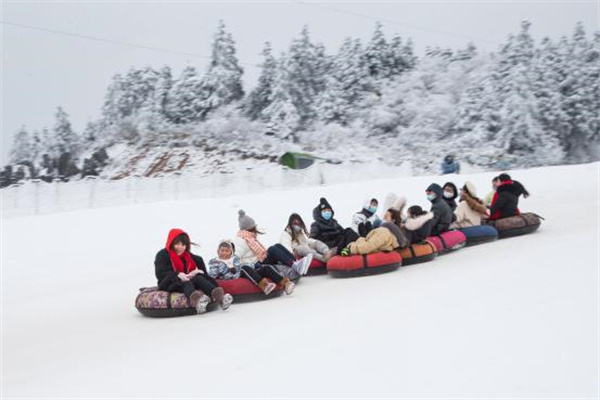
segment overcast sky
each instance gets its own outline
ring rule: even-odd
[[[298,1],[280,2],[98,2],[12,2],[2,1],[2,32],[1,144],[2,166],[8,162],[6,156],[16,130],[23,124],[30,130],[52,125],[55,108],[60,105],[66,109],[76,130],[80,133],[88,121],[97,118],[111,76],[132,67],[171,65],[175,78],[186,65],[193,65],[204,71],[210,51],[211,40],[219,19],[223,20],[236,41],[238,56],[244,68],[246,91],[254,86],[259,72],[260,53],[265,41],[270,41],[276,53],[287,50],[291,41],[307,23],[314,40],[324,43],[329,52],[336,51],[345,36],[370,38],[376,19],[381,21],[388,36],[395,33],[413,38],[418,54],[427,46],[464,47],[470,40],[483,51],[495,51],[509,33],[518,32],[520,20],[531,20],[534,37],[570,35],[576,22],[582,21],[589,33],[599,29],[599,7],[597,2],[554,1],[460,2],[441,1],[433,2],[302,2]],[[146,49],[113,43],[113,41],[163,49],[171,52]],[[104,39],[100,41],[51,32],[47,30]],[[40,28],[35,30],[12,24]]]

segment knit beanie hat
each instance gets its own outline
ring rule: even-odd
[[[442,187],[439,185],[435,183],[433,183],[425,190],[427,191],[431,191],[437,195],[439,197],[441,197],[443,193]]]
[[[251,217],[247,216],[244,210],[239,210],[238,215],[239,213],[238,221],[239,219],[239,226],[240,230],[250,230],[255,227],[256,227],[256,223],[255,222]]]
[[[468,181],[466,182],[465,183],[463,189],[467,191],[467,192],[471,197],[475,197],[477,196],[475,187],[473,183],[469,181]]]
[[[332,207],[331,206],[325,198],[320,198],[319,206],[318,206],[320,211],[324,210],[325,209],[329,209],[333,211]]]

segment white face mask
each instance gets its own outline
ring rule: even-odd
[[[444,197],[449,199],[454,197],[454,193],[449,191],[444,191],[443,194]]]
[[[299,233],[302,232],[302,227],[298,225],[292,225],[292,228],[295,233]]]

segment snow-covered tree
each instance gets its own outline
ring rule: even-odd
[[[242,78],[243,70],[240,66],[236,56],[235,43],[231,34],[226,32],[224,22],[220,20],[218,28],[213,41],[211,61],[202,81],[202,116],[203,118],[211,111],[222,105],[226,105],[236,100],[241,99],[244,95],[242,84]]]
[[[261,114],[261,113],[270,103],[272,95],[275,78],[277,71],[277,62],[273,55],[270,43],[266,42],[262,52],[263,60],[261,64],[261,73],[258,80],[258,84],[255,89],[251,92],[247,98],[246,105],[245,114],[253,120],[257,119]]]
[[[55,121],[51,135],[50,148],[53,150],[51,154],[55,157],[59,157],[65,153],[69,153],[73,156],[78,153],[79,145],[79,137],[73,130],[67,113],[60,107],[58,107],[55,116]]]
[[[167,108],[171,121],[178,124],[191,122],[200,120],[204,113],[204,105],[202,101],[203,90],[202,81],[195,67],[187,66],[182,72],[180,77],[174,84],[169,95],[170,101]]]
[[[33,161],[32,154],[33,147],[32,143],[32,139],[29,133],[23,125],[15,134],[13,138],[12,146],[10,152],[10,160],[11,164],[17,164],[25,162],[29,162]]]
[[[288,68],[288,60],[286,56],[282,54],[277,63],[277,72],[274,79],[272,92],[269,100],[269,104],[261,113],[261,119],[268,123],[269,133],[278,137],[286,139],[294,138],[294,133],[299,129],[301,121],[301,116],[293,100],[291,87],[296,83],[291,77]]]

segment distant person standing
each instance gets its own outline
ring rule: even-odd
[[[460,172],[460,165],[458,161],[456,161],[453,155],[447,155],[444,159],[441,165],[442,174],[459,174]]]

